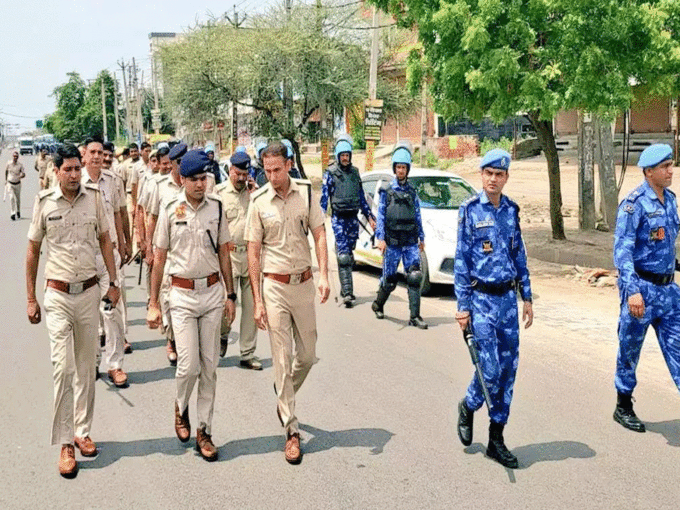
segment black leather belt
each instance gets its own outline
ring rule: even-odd
[[[516,288],[516,281],[510,281],[494,283],[483,282],[476,279],[472,284],[472,290],[478,291],[484,293],[494,295],[502,295]]]
[[[674,281],[674,273],[666,274],[659,274],[636,268],[635,271],[639,277],[656,285],[668,285]]]

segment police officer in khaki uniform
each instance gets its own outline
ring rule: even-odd
[[[230,246],[232,267],[235,287],[241,289],[241,312],[239,336],[240,352],[241,357],[240,366],[251,370],[262,370],[262,363],[254,354],[256,349],[257,333],[258,329],[253,316],[253,298],[248,271],[247,246],[244,238],[245,226],[250,200],[250,192],[248,186],[250,158],[246,152],[235,152],[230,159],[231,164],[228,179],[215,188],[215,192],[221,197],[228,221],[231,238]],[[221,333],[221,345],[220,356],[225,356],[227,348],[230,325],[223,318]]]
[[[286,433],[285,458],[291,464],[299,463],[302,457],[297,418],[295,414],[295,396],[316,360],[315,350],[317,334],[314,304],[315,292],[311,266],[312,260],[307,236],[310,229],[313,235],[320,275],[318,288],[322,304],[327,301],[330,290],[328,279],[328,253],[323,215],[318,202],[312,195],[310,182],[291,178],[289,174],[292,163],[287,157],[287,149],[281,142],[273,142],[262,151],[264,168],[269,182],[252,195],[252,201],[246,222],[245,239],[248,243],[248,255],[249,271],[255,304],[254,317],[260,329],[269,331],[275,376],[275,389],[278,398],[277,413]]]
[[[150,190],[147,209],[148,223],[147,235],[152,236],[147,239],[147,244],[153,247],[153,238],[161,208],[176,197],[183,187],[177,161],[186,153],[186,145],[182,147],[177,145],[168,153],[166,149],[160,150],[159,163],[159,175],[158,180]],[[177,354],[171,318],[169,312],[169,303],[168,298],[171,284],[166,265],[163,275],[163,280],[160,292],[160,302],[162,314],[162,332],[166,337],[167,341],[166,348],[166,353],[169,363],[174,367],[177,362]]]
[[[10,196],[11,218],[13,221],[20,218],[21,200],[20,202],[21,186],[21,181],[25,176],[23,164],[18,161],[19,157],[19,153],[15,150],[13,153],[12,160],[7,163],[5,174],[5,178],[6,186],[9,186]]]
[[[88,138],[85,142],[85,170],[82,174],[82,184],[94,184],[99,188],[101,199],[110,228],[116,267],[116,285],[120,286],[119,282],[125,280],[121,270],[121,262],[125,252],[124,245],[125,241],[122,229],[122,221],[120,215],[121,207],[120,203],[121,199],[117,177],[112,172],[102,169],[103,155],[103,142],[98,138]],[[125,347],[125,326],[123,320],[124,313],[122,300],[115,306],[102,302],[100,306],[101,319],[105,338],[105,361],[107,365],[109,378],[115,386],[122,388],[127,387],[128,383],[127,375],[122,369]],[[100,290],[103,298],[109,286],[108,276],[102,255],[98,253],[97,262]]]
[[[77,463],[75,459],[74,442],[84,456],[95,456],[98,449],[89,436],[93,417],[95,388],[95,353],[97,345],[98,309],[100,296],[97,285],[97,269],[95,259],[99,250],[103,255],[111,284],[104,295],[114,306],[119,298],[119,288],[114,285],[116,271],[112,245],[109,236],[109,228],[97,188],[93,186],[81,184],[81,165],[79,152],[72,144],[59,149],[55,156],[56,172],[60,185],[40,192],[37,197],[28,236],[29,240],[26,261],[28,316],[30,322],[37,325],[41,320],[41,310],[36,298],[35,288],[42,241],[46,241],[46,259],[45,269],[46,287],[44,299],[47,326],[50,339],[54,386],[54,405],[51,444],[62,444],[59,471],[64,477],[74,477],[77,473]]]
[[[216,387],[216,373],[219,357],[219,333],[222,314],[226,314],[231,322],[234,318],[235,310],[232,275],[228,243],[230,239],[228,226],[219,198],[205,193],[209,160],[204,151],[195,150],[187,153],[180,166],[184,190],[161,210],[154,238],[155,254],[152,276],[152,290],[147,319],[148,326],[154,329],[161,325],[159,294],[166,259],[172,284],[169,299],[171,315],[178,353],[176,377],[177,393],[175,404],[175,431],[181,442],[188,441],[191,433],[188,406],[194,385],[198,379],[197,411],[198,421],[196,448],[207,461],[217,460],[218,453],[211,439],[211,429]],[[220,271],[229,297],[225,305],[224,288],[220,283]]]
[[[48,156],[48,151],[46,147],[42,147],[40,151],[38,158],[36,158],[34,166],[35,170],[38,172],[39,180],[40,185],[41,189],[45,189],[45,177],[47,169],[48,164],[50,159]]]

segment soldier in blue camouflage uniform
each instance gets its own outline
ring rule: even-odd
[[[614,249],[614,261],[619,273],[619,290],[621,307],[618,329],[619,346],[615,382],[618,397],[613,419],[625,427],[636,432],[645,432],[645,427],[633,411],[632,394],[637,382],[635,371],[645,335],[649,326],[653,327],[671,375],[676,384],[680,389],[680,289],[673,281],[677,263],[675,257],[675,243],[678,233],[679,222],[676,197],[668,188],[672,181],[672,148],[664,144],[654,144],[645,149],[641,155],[638,164],[643,170],[645,181],[622,201],[618,210]]]
[[[263,187],[268,181],[261,163],[260,156],[263,149],[268,145],[265,143],[263,144],[259,144],[256,148],[256,154],[259,166],[254,172],[254,180],[258,187]],[[295,167],[294,150],[292,143],[286,139],[281,140],[281,142],[287,149],[287,159],[291,161],[292,165],[289,171],[290,177],[298,179],[302,178],[299,170]]]
[[[250,178],[256,183],[258,187],[264,186],[267,182],[261,158],[261,153],[267,146],[267,142],[259,142],[255,147],[255,163],[250,166],[249,173]]]
[[[415,190],[407,180],[411,164],[411,152],[409,142],[398,144],[393,153],[392,162],[395,177],[390,184],[380,189],[377,223],[375,233],[378,247],[383,254],[383,271],[376,299],[372,304],[372,309],[378,319],[384,319],[384,306],[390,294],[396,287],[398,279],[397,271],[400,261],[403,265],[407,284],[410,315],[409,324],[425,330],[428,326],[420,315],[420,287],[423,277],[420,265],[420,252],[424,250],[424,236],[419,201]]]
[[[341,296],[346,307],[351,308],[355,299],[353,292],[352,270],[354,263],[353,253],[359,234],[359,220],[357,215],[360,210],[369,221],[371,226],[375,231],[376,224],[372,213],[365,197],[358,169],[352,165],[351,160],[353,148],[351,138],[345,136],[336,140],[335,151],[335,161],[327,170],[324,176],[320,203],[323,210],[327,211],[330,202],[332,212],[331,223],[335,238],[338,267],[338,272],[341,288]]]
[[[517,287],[524,302],[523,320],[527,329],[533,322],[532,298],[525,250],[519,223],[519,206],[501,192],[507,180],[511,156],[503,149],[493,149],[486,154],[480,164],[483,188],[482,192],[466,201],[459,209],[458,237],[454,270],[458,310],[456,318],[463,331],[471,324],[479,355],[483,376],[491,398],[489,438],[486,454],[508,468],[517,467],[517,459],[504,445],[503,431],[508,419],[518,361],[519,337],[519,325],[516,292]],[[474,376],[465,397],[459,404],[458,435],[466,447],[472,443],[473,413],[483,406],[484,396],[478,378]]]

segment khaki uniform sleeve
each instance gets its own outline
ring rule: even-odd
[[[106,217],[103,204],[102,205],[101,197],[98,192],[94,192],[95,194],[95,202],[98,232],[99,231],[100,237],[103,233],[110,232],[110,226]],[[113,239],[110,240],[114,241]]]
[[[154,181],[150,181],[150,186],[148,194],[147,208],[147,212],[154,216],[158,217],[160,212],[160,184]]]
[[[41,242],[44,237],[45,233],[45,224],[44,220],[42,216],[42,209],[40,205],[40,197],[36,196],[35,202],[33,210],[33,214],[29,228],[28,233],[28,240],[36,242]]]
[[[264,230],[256,203],[251,201],[251,202],[246,219],[246,223],[244,239],[248,241],[261,243],[264,236]]]
[[[169,218],[167,208],[163,207],[160,211],[154,235],[153,244],[156,248],[168,250],[170,245]]]
[[[220,208],[222,216],[220,220],[220,229],[218,233],[218,239],[217,241],[218,247],[231,241],[231,236],[229,230],[228,223],[226,215],[226,210],[223,206]]]
[[[319,202],[316,197],[314,193],[312,193],[311,198],[311,204],[309,218],[309,226],[312,231],[325,223],[325,217],[321,209]]]

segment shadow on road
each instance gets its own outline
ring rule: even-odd
[[[131,385],[149,383],[169,379],[175,379],[175,367],[169,366],[165,366],[165,367],[147,371],[128,372],[128,380]]]
[[[236,355],[237,356],[231,356],[219,359],[218,367],[240,367],[240,356]],[[266,358],[260,360],[264,370],[272,367],[272,358]]]
[[[128,308],[146,308],[147,304],[146,302],[128,302],[127,305]]]
[[[167,342],[165,339],[160,339],[156,340],[136,341],[132,342],[133,352],[136,350],[142,351],[146,350],[165,346]]]
[[[98,456],[92,460],[83,460],[79,461],[79,465],[80,469],[99,469],[107,467],[113,464],[124,457],[143,457],[159,453],[164,455],[177,456],[185,454],[187,450],[193,448],[195,444],[193,440],[185,444],[180,443],[175,436],[171,437],[131,441],[127,442],[98,442],[99,452]]]
[[[147,323],[145,318],[138,318],[140,319],[136,319],[128,320],[128,323],[127,321],[128,326],[146,326]]]
[[[680,420],[676,419],[662,422],[644,422],[646,429],[651,432],[661,434],[666,440],[668,445],[676,447],[680,447]]]
[[[595,457],[596,453],[594,450],[584,443],[572,441],[556,441],[552,442],[521,446],[510,450],[518,459],[519,465],[519,469],[526,469],[538,462],[551,462],[560,461],[572,458],[579,458],[583,459]],[[475,454],[480,453],[485,454],[487,447],[479,443],[475,443],[463,451],[467,454]]]
[[[364,428],[335,431],[327,431],[307,425],[300,425],[301,430],[313,436],[306,440],[303,436],[302,448],[303,454],[311,454],[329,450],[333,448],[342,448],[363,447],[370,448],[370,453],[374,455],[381,454],[385,446],[394,434],[384,429],[372,428]],[[231,441],[219,447],[220,456],[218,461],[229,461],[244,455],[259,455],[283,451],[285,441],[283,435],[275,435]]]

